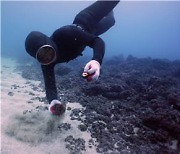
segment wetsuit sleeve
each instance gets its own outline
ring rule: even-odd
[[[51,102],[53,99],[57,99],[57,90],[55,80],[54,66],[55,66],[53,63],[52,65],[44,66],[46,65],[41,65],[41,67],[43,74],[45,86],[46,96],[49,103],[51,103]]]
[[[105,50],[105,46],[104,42],[101,38],[97,37],[93,42],[91,47],[93,48],[93,58],[91,59],[96,60],[100,63],[101,65],[102,63],[102,61],[104,56]]]
[[[81,31],[79,34],[79,38],[83,43],[84,44],[92,48],[93,50],[93,58],[91,59],[96,60],[101,64],[104,56],[105,50],[105,44],[103,40],[99,37],[96,36],[92,34],[90,34],[86,32]]]

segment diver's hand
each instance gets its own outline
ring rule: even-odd
[[[95,60],[90,60],[92,61],[89,61],[86,65],[84,69],[84,73],[88,73],[88,75],[86,79],[88,80],[86,81],[97,80],[100,74],[100,63],[99,62]]]
[[[66,109],[66,105],[61,102],[58,100],[52,100],[49,106],[49,110],[51,114],[56,115],[60,115],[64,113]]]

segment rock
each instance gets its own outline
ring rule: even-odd
[[[67,110],[71,110],[71,107],[67,107]]]
[[[89,83],[86,82],[80,77],[83,70],[81,69],[88,60],[82,59],[82,61],[76,61],[71,64],[67,63],[67,67],[71,69],[70,73],[55,72],[60,76],[56,81],[58,93],[61,94],[61,99],[65,102],[69,101],[74,102],[79,102],[84,108],[83,110],[79,109],[72,109],[71,120],[72,119],[81,121],[80,129],[90,131],[91,135],[97,142],[96,147],[98,152],[106,154],[110,153],[114,154],[119,153],[154,153],[155,150],[158,153],[178,153],[179,147],[178,149],[179,143],[177,143],[177,149],[169,146],[172,140],[179,140],[180,123],[179,102],[180,80],[179,75],[180,61],[172,62],[168,60],[145,58],[138,58],[130,56],[125,60],[120,57],[109,58],[107,63],[105,59],[101,69],[101,75],[98,81]],[[42,74],[37,64],[35,63],[27,68],[27,66],[21,65],[22,76],[26,78],[41,81],[40,87],[44,89]],[[85,151],[79,149],[83,148],[84,141],[80,139],[78,140],[72,136],[68,136],[65,141],[70,153],[85,153]],[[59,126],[62,132],[64,129],[65,126]],[[89,143],[88,146],[92,146]],[[42,100],[45,102],[46,99]],[[69,128],[67,124],[67,129]]]
[[[174,94],[170,94],[168,97],[168,102],[171,106],[172,104],[174,108],[180,111],[180,95]]]
[[[66,148],[71,152],[69,153],[73,153],[82,154],[84,150],[85,151],[86,150],[85,146],[85,142],[84,139],[80,138],[75,139],[71,134],[69,137],[68,135],[65,139],[66,144]]]
[[[128,55],[127,59],[125,60],[128,61],[133,61],[137,60],[137,58],[131,55]]]
[[[58,127],[59,131],[66,130],[66,131],[70,129],[71,129],[71,124],[67,123],[62,123],[58,125]]]
[[[64,65],[60,64],[62,65],[57,65],[59,66],[55,67],[55,72],[56,74],[61,76],[61,77],[65,75],[68,75],[72,70],[68,67]]]
[[[48,107],[46,106],[37,106],[36,109],[43,111],[48,110]]]
[[[78,125],[78,128],[82,131],[86,131],[87,130],[87,126],[83,124],[79,124],[81,125]]]
[[[30,104],[34,102],[32,101],[27,101],[27,103],[29,103]]]
[[[10,96],[13,96],[15,94],[12,92],[8,92],[9,97]]]
[[[71,115],[70,113],[71,120],[76,120],[81,121],[81,118],[83,113],[82,109],[73,109]]]
[[[145,118],[143,121],[144,124],[149,127],[152,128],[152,129],[158,131],[156,130],[162,129],[166,131],[171,135],[174,137],[179,138],[180,136],[180,125],[177,123],[171,123],[171,121],[170,121],[166,119],[165,119],[163,115],[152,115],[152,116]]]
[[[180,67],[178,68],[176,68],[176,69],[173,73],[174,76],[180,78]]]

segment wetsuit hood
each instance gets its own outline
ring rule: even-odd
[[[26,39],[25,42],[25,46],[26,50],[28,53],[29,54],[35,58],[36,58],[36,52],[37,54],[38,49],[44,45],[48,45],[52,46],[57,52],[57,48],[55,44],[51,39],[51,38],[42,33],[37,31],[34,31],[30,33],[29,34]]]

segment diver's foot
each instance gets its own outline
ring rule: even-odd
[[[65,112],[66,108],[65,104],[63,104],[59,101],[57,100],[53,100],[49,106],[49,110],[51,114],[56,115],[61,115]]]

